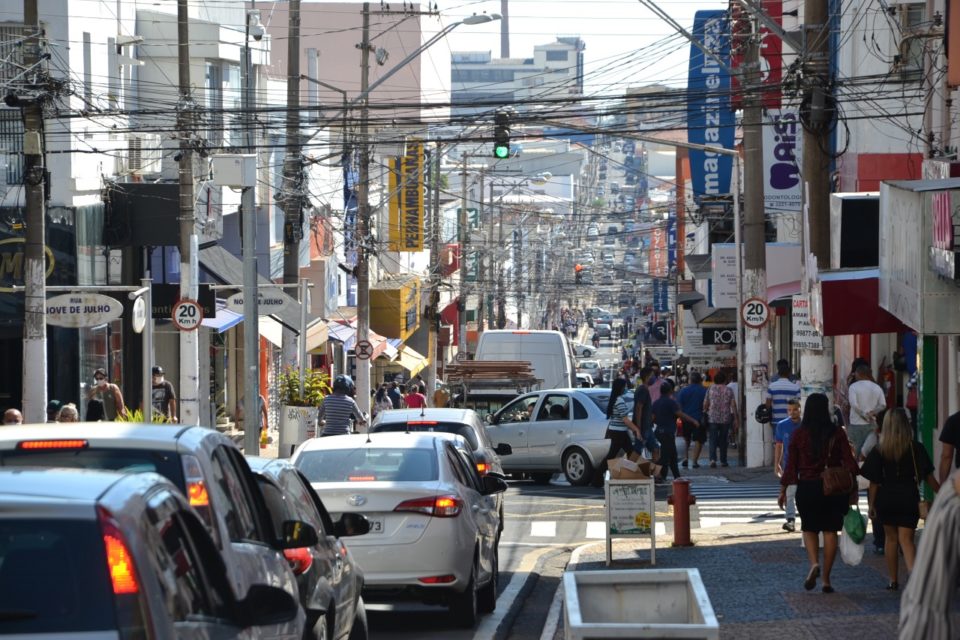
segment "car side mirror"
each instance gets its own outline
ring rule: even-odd
[[[489,474],[482,477],[483,483],[483,495],[491,495],[504,492],[509,488],[506,482],[503,478],[496,474]]]
[[[484,416],[484,420],[487,424],[491,425],[496,424],[496,419],[494,414],[487,414]]]
[[[249,589],[245,598],[239,601],[237,609],[241,626],[246,627],[271,625],[289,622],[295,618],[299,609],[299,603],[286,591],[280,588],[261,584],[254,584]]]
[[[319,537],[316,529],[308,523],[297,520],[284,521],[282,525],[281,536],[276,547],[281,550],[286,549],[309,547],[317,545],[319,541]]]
[[[367,518],[363,514],[347,512],[342,514],[340,518],[334,525],[334,534],[338,537],[347,537],[363,535],[367,534],[370,529],[370,524]]]
[[[495,453],[501,456],[510,455],[512,454],[512,446],[507,443],[500,443],[494,449]]]

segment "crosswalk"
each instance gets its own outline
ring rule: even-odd
[[[566,543],[578,541],[601,540],[605,538],[606,528],[606,522],[601,520],[596,521],[552,520],[535,520],[528,523],[516,523],[513,535],[505,534],[504,539],[527,543],[561,542]],[[655,531],[658,536],[666,535],[667,531],[664,521],[654,522]],[[511,529],[509,522],[505,528]]]
[[[779,485],[773,484],[729,483],[702,483],[692,482],[690,491],[697,498],[696,513],[700,528],[711,528],[729,524],[768,524],[784,521],[785,515],[778,505]],[[862,492],[860,496],[860,510],[865,513],[867,509],[866,493]]]

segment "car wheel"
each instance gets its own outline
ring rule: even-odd
[[[453,593],[450,604],[450,611],[456,624],[462,628],[471,629],[476,625],[479,617],[478,610],[478,591],[476,579],[477,572],[475,559],[468,583],[465,589],[462,593]]]
[[[332,637],[329,627],[329,618],[326,614],[322,614],[316,621],[312,629],[308,630],[308,633],[305,633],[305,638],[309,638],[312,640],[330,640]]]
[[[493,548],[492,571],[491,578],[487,585],[479,589],[478,596],[478,611],[482,613],[489,613],[494,611],[496,607],[499,574],[498,561],[499,554],[498,549],[499,538]]]
[[[358,599],[353,623],[349,637],[349,640],[368,640],[368,626],[364,603],[362,597]]]
[[[582,352],[582,356],[586,358],[592,357],[593,353],[591,350],[587,349]]]
[[[531,473],[530,476],[534,483],[543,485],[545,484],[549,484],[553,476],[553,473]]]
[[[563,462],[563,469],[566,479],[571,485],[578,486],[584,486],[590,482],[592,475],[592,465],[585,451],[579,448],[573,448],[564,455]]]

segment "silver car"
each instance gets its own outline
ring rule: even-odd
[[[554,473],[562,471],[572,485],[584,485],[591,482],[596,465],[604,458],[609,448],[609,440],[604,437],[608,421],[603,408],[583,389],[568,388],[547,390],[524,394],[490,417],[486,432],[494,444],[506,443],[512,447],[512,454],[502,460],[505,473],[515,474],[522,473],[530,475],[536,482],[548,482]]]

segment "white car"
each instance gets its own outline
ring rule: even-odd
[[[335,519],[345,512],[363,513],[370,523],[370,532],[350,539],[351,552],[365,573],[364,601],[381,602],[412,597],[431,604],[447,604],[459,624],[470,629],[477,623],[478,613],[492,611],[496,606],[500,518],[493,495],[507,490],[505,481],[495,473],[480,477],[469,453],[469,445],[462,436],[440,433],[400,433],[389,432],[310,439],[293,453],[292,462],[310,482]]]
[[[597,350],[591,345],[587,345],[577,342],[571,342],[576,357],[581,358],[588,358],[592,356]]]
[[[594,381],[601,384],[604,380],[602,364],[597,360],[582,360],[578,362],[578,371],[589,374],[591,375]]]

